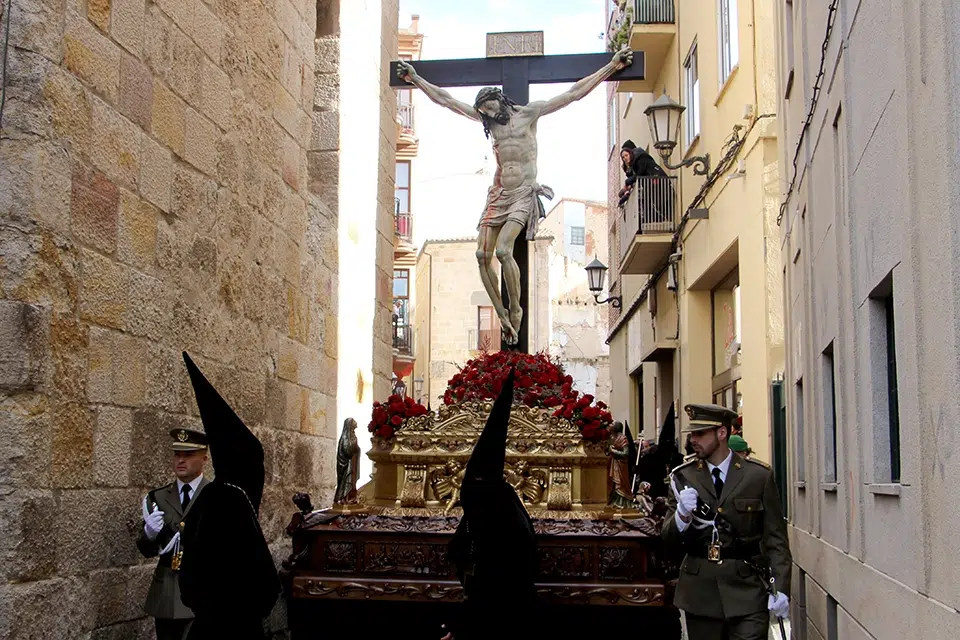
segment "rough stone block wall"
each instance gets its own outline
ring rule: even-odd
[[[143,492],[171,481],[168,429],[200,423],[180,353],[187,349],[260,438],[266,450],[267,482],[261,521],[279,556],[287,550],[281,532],[293,508],[289,500],[295,490],[309,490],[318,504],[333,496],[336,380],[337,156],[322,157],[323,171],[307,171],[307,146],[337,137],[315,101],[334,101],[337,81],[316,85],[313,72],[330,73],[335,62],[314,47],[316,2],[303,0],[16,0],[12,3],[6,103],[0,147],[0,455],[0,638],[151,637],[153,624],[140,613],[154,564],[139,557],[134,544]]]

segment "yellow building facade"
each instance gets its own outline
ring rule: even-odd
[[[646,80],[622,83],[609,89],[609,196],[611,208],[609,291],[622,299],[621,309],[610,308],[611,407],[647,438],[654,438],[672,402],[681,410],[684,404],[715,402],[740,412],[745,436],[758,459],[772,461],[771,436],[774,418],[780,416],[774,391],[784,367],[781,270],[776,221],[779,191],[774,3],[769,0],[718,0],[686,4],[669,0],[630,0],[614,4],[608,16],[608,41],[613,47],[628,42],[632,49],[644,52]],[[666,163],[654,147],[645,109],[665,93],[684,107],[676,146]],[[642,177],[623,208],[617,207],[625,176],[618,154],[627,139],[649,152],[671,177],[657,181]],[[709,155],[705,173],[701,162],[673,170],[667,167]],[[678,410],[681,432],[688,430],[687,416]]]

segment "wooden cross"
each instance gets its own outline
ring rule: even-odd
[[[414,62],[417,73],[432,84],[442,87],[500,86],[505,94],[515,103],[525,106],[529,101],[529,85],[534,84],[571,83],[591,75],[610,61],[612,53],[553,55],[542,55],[542,32],[517,32],[504,34],[488,34],[488,57],[472,59],[419,61]],[[519,339],[515,349],[529,354],[528,330],[531,317],[529,304],[529,259],[525,234],[521,234],[515,243],[514,256],[520,268],[521,280],[521,306],[524,310],[524,320],[518,329]],[[644,52],[633,51],[633,64],[610,77],[607,81],[644,80]],[[389,69],[390,87],[407,88],[413,87],[398,76],[399,61],[393,61]],[[506,306],[509,299],[505,283],[501,277],[501,295]],[[520,51],[522,55],[503,55],[503,51]],[[483,205],[478,202],[476,207],[478,218]]]

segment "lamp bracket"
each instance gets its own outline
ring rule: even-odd
[[[609,297],[603,300],[599,300],[599,294],[594,294],[595,301],[599,304],[603,304],[610,303],[613,308],[617,309],[621,308],[622,302],[622,298],[619,296],[613,297]]]
[[[672,170],[677,170],[684,167],[693,166],[693,171],[694,175],[698,175],[705,176],[709,174],[710,170],[710,154],[708,153],[701,156],[693,156],[675,165],[670,164],[666,156],[662,157],[666,167]]]

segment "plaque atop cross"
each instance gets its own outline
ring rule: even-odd
[[[615,53],[543,55],[543,32],[503,32],[487,34],[487,57],[474,59],[419,61],[414,64],[403,61],[391,62],[390,83],[393,87],[417,86],[436,104],[480,123],[486,136],[492,138],[497,169],[484,206],[478,209],[479,219],[477,256],[481,279],[501,322],[504,343],[510,348],[529,353],[528,333],[529,319],[524,317],[524,311],[529,308],[527,240],[534,239],[538,222],[545,214],[541,198],[553,198],[552,189],[537,182],[536,124],[539,119],[582,98],[605,81],[643,80],[644,76],[644,54],[625,49]],[[529,86],[533,84],[566,83],[574,82],[570,89],[546,101],[529,102]],[[483,86],[472,105],[457,100],[442,87]],[[500,283],[492,264],[495,256],[501,267]]]

